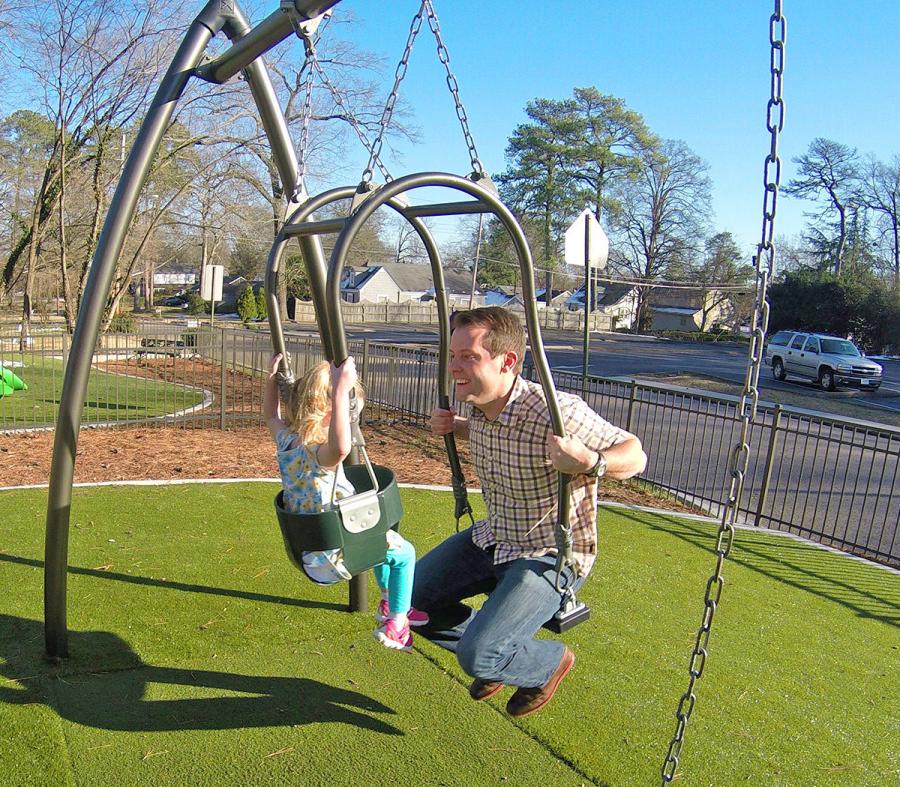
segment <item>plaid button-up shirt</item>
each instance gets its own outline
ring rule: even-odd
[[[552,431],[551,418],[541,385],[517,377],[506,407],[494,421],[487,420],[481,411],[473,407],[469,416],[469,438],[476,472],[481,482],[488,516],[474,525],[472,535],[474,544],[484,549],[496,545],[493,561],[497,564],[523,557],[536,557],[556,552],[555,528],[557,515],[558,475],[547,456],[547,440]],[[596,519],[597,479],[580,474],[572,477],[569,520],[572,528],[575,569],[580,576],[590,571],[597,553]],[[622,441],[629,435],[601,418],[578,396],[559,392],[558,398],[566,433],[577,437],[592,450],[600,451]]]

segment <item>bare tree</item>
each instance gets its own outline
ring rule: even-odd
[[[858,203],[859,161],[857,151],[844,144],[820,137],[812,141],[806,153],[792,160],[799,165],[797,177],[790,180],[783,190],[786,195],[817,201],[824,197],[824,204],[819,206],[810,216],[814,223],[810,228],[812,242],[831,255],[833,268],[836,275],[841,275],[850,219]],[[828,237],[829,222],[838,235],[833,240]]]
[[[647,150],[643,155],[643,168],[635,180],[624,182],[619,188],[620,215],[615,227],[616,241],[611,244],[616,251],[611,256],[613,264],[634,277],[648,281],[662,277],[672,267],[686,262],[696,251],[711,212],[708,165],[681,141],[667,139],[658,150]],[[642,322],[646,323],[645,307],[648,289],[639,286],[636,312],[635,331],[640,330]]]
[[[137,11],[112,0],[52,0],[24,11],[16,28],[21,30],[19,64],[42,87],[44,111],[55,127],[54,148],[44,167],[42,182],[32,212],[30,226],[10,252],[4,273],[6,282],[23,253],[26,257],[26,276],[22,326],[22,343],[27,339],[32,310],[31,292],[42,237],[54,213],[61,219],[61,252],[65,252],[65,203],[65,176],[74,168],[83,166],[90,155],[96,163],[96,172],[101,172],[110,136],[130,122],[147,101],[148,90],[158,75],[164,48],[172,42],[165,23],[166,15],[155,2],[144,3]],[[72,327],[84,276],[80,275],[76,293],[69,284],[67,254],[60,254],[68,324]],[[104,212],[105,181],[95,187],[98,216]],[[89,241],[81,273],[85,274],[93,248]]]
[[[868,157],[863,168],[860,193],[863,204],[877,215],[881,234],[880,240],[886,243],[890,257],[890,269],[895,290],[900,290],[900,156],[895,155],[889,165],[884,164],[872,156]]]

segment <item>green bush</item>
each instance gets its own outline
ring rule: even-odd
[[[259,288],[256,293],[256,301],[257,317],[263,320],[268,318],[266,297],[264,288]]]
[[[136,332],[136,321],[132,312],[127,313],[119,313],[114,316],[110,322],[109,333],[131,334]]]
[[[257,310],[256,299],[251,285],[247,285],[243,290],[240,295],[237,302],[237,313],[240,319],[245,323],[257,317]]]
[[[197,294],[190,294],[188,301],[187,312],[191,315],[202,315],[210,313],[210,304]]]

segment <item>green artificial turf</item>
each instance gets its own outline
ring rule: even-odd
[[[89,378],[82,419],[85,424],[92,422],[130,421],[161,416],[195,406],[203,401],[203,392],[197,388],[177,386],[169,382],[106,372],[92,368]],[[12,369],[27,385],[28,389],[0,398],[0,428],[5,429],[50,425],[55,424],[64,376],[64,368],[61,361],[48,358],[38,358],[32,363],[27,356],[23,356],[24,365]]]
[[[86,488],[75,490],[70,536],[69,619],[71,658],[56,667],[43,662],[42,571],[45,490],[0,492],[0,778],[0,784],[136,784],[646,784],[658,782],[703,605],[704,586],[713,566],[714,524],[608,508],[601,512],[601,557],[581,596],[593,607],[593,619],[563,636],[578,656],[576,667],[544,711],[516,722],[502,712],[509,690],[480,705],[467,698],[467,681],[451,655],[418,638],[412,655],[385,650],[371,638],[372,618],[344,613],[346,585],[323,589],[301,578],[285,558],[271,504],[274,484],[232,484]],[[897,779],[900,577],[875,567],[772,534],[740,531],[726,569],[726,586],[715,620],[709,656],[688,730],[679,779],[683,784],[882,785]],[[452,530],[450,493],[404,490],[404,531],[422,553]]]

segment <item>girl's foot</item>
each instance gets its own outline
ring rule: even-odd
[[[427,613],[421,611],[411,606],[407,613],[408,623],[409,627],[415,627],[427,625],[430,619]],[[384,623],[388,621],[390,611],[387,599],[382,599],[379,604],[376,614],[376,620],[380,623]]]
[[[407,651],[411,650],[412,646],[412,636],[408,626],[404,626],[399,628],[394,620],[388,619],[385,625],[374,630],[373,634],[380,643],[386,647],[392,649]]]

